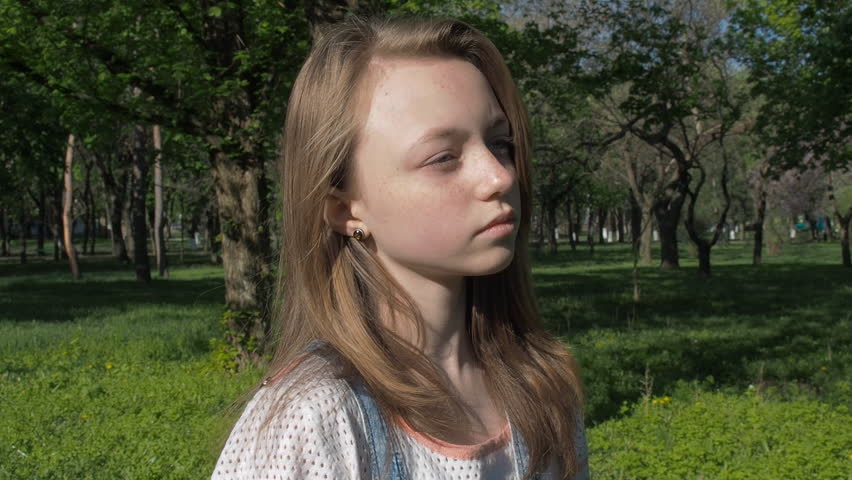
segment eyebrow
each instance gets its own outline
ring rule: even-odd
[[[428,131],[410,146],[409,152],[419,145],[433,139],[458,137],[466,133],[464,130],[454,127],[438,127]],[[501,127],[510,127],[505,115],[500,115],[492,119],[487,127],[486,131],[493,131]]]

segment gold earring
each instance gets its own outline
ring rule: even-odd
[[[359,241],[363,240],[365,235],[364,231],[360,228],[356,228],[353,233],[352,237]]]

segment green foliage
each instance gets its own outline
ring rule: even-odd
[[[2,0],[0,6],[0,68],[19,73],[32,82],[46,87],[62,99],[64,114],[72,129],[79,129],[82,118],[107,114],[120,117],[126,122],[156,123],[194,136],[206,138],[211,144],[236,152],[245,149],[270,154],[272,137],[280,126],[284,103],[293,79],[307,52],[309,34],[305,13],[300,9],[287,8],[279,2],[262,0],[240,4],[233,2],[217,2],[205,10],[184,2],[147,3],[131,2],[74,2],[51,1],[35,3],[12,0]]]
[[[222,338],[210,338],[211,357],[213,364],[220,369],[232,373],[238,372],[239,368],[239,351],[236,347],[231,345]]]
[[[852,160],[852,149],[848,141],[852,131],[849,119],[852,114],[852,61],[852,44],[849,40],[852,29],[852,7],[844,0],[817,1],[813,0],[751,0],[739,3],[731,24],[731,39],[738,49],[741,60],[748,66],[754,96],[765,100],[760,108],[757,125],[765,142],[779,149],[772,161],[784,168],[800,167],[809,154],[822,161],[827,170],[848,166]]]
[[[260,324],[261,318],[261,312],[254,310],[243,310],[239,311],[225,310],[220,322],[225,332],[224,338],[214,338],[210,340],[213,363],[218,367],[231,373],[237,373],[248,358],[256,356],[260,353],[260,347],[257,336],[253,334],[253,327]]]
[[[753,386],[743,394],[702,391],[682,383],[671,396],[650,398],[626,408],[629,413],[624,417],[603,423],[589,432],[590,453],[593,476],[600,479],[696,479],[703,478],[739,480],[753,479],[808,478],[841,479],[848,477],[851,444],[848,433],[852,427],[852,416],[845,405],[835,407],[805,398],[783,401],[775,399],[771,393],[760,393]]]

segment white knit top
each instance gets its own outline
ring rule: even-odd
[[[212,476],[214,480],[272,479],[276,480],[319,479],[326,480],[371,479],[372,475],[367,441],[365,437],[366,421],[349,383],[342,379],[336,379],[326,368],[321,375],[312,375],[309,384],[288,400],[283,409],[275,414],[262,434],[259,427],[277,400],[287,392],[292,375],[288,374],[282,381],[261,388],[248,403],[226,442]],[[520,479],[515,467],[509,423],[496,437],[475,445],[454,445],[414,431],[405,424],[401,425],[402,452],[409,480],[487,480]],[[541,480],[557,479],[558,466],[554,460]],[[311,356],[296,368],[300,369],[314,362],[328,362],[316,356]]]

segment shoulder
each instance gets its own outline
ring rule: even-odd
[[[261,388],[248,403],[232,431],[220,456],[213,474],[213,479],[247,479],[278,475],[282,478],[359,478],[361,472],[366,466],[366,455],[362,414],[356,398],[346,380],[335,378],[334,370],[326,359],[311,355],[280,380]]]

